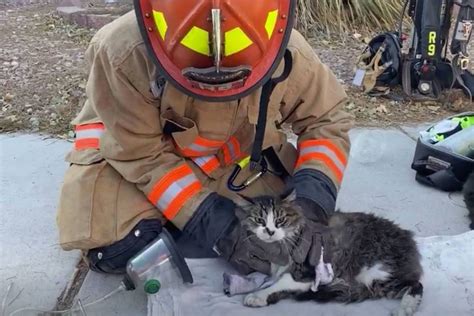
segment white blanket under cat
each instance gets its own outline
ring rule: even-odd
[[[275,305],[261,308],[250,308],[242,305],[243,296],[228,297],[224,295],[222,285],[222,275],[224,271],[230,271],[230,267],[222,260],[214,259],[201,259],[197,260],[187,260],[194,278],[194,285],[184,285],[178,280],[166,280],[166,285],[156,296],[149,296],[148,303],[148,316],[201,316],[235,316],[239,315],[252,316],[304,315],[336,316],[349,315],[353,316],[380,315],[388,315],[400,305],[399,301],[385,299],[346,305],[336,303],[320,304],[313,302],[297,302],[290,300],[284,300]],[[452,315],[460,316],[474,315],[474,230],[460,235],[416,238],[423,258],[424,276],[422,280],[424,287],[424,296],[417,315],[437,316]],[[163,279],[167,276],[159,276]]]

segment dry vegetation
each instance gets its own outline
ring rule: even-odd
[[[386,30],[393,29],[399,20],[404,0],[298,0],[298,8],[299,14],[298,23],[298,27],[306,33],[309,34],[317,32],[332,36],[350,33],[356,30],[359,32],[365,32],[373,30]]]

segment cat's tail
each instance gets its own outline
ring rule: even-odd
[[[468,215],[471,221],[470,228],[474,230],[474,172],[472,172],[468,178],[464,185],[463,192],[465,202],[468,209],[469,214]]]
[[[373,293],[366,287],[358,284],[349,284],[342,279],[338,279],[333,282],[329,284],[325,285],[319,285],[317,292],[310,291],[298,294],[296,297],[297,300],[304,301],[312,300],[320,303],[333,302],[338,302],[349,303],[358,301],[362,301],[369,298],[373,297]]]
[[[342,280],[337,280],[331,284],[319,286],[317,292],[310,291],[298,294],[295,298],[301,301],[313,300],[322,303],[334,301],[336,302],[349,303],[362,301],[367,299],[387,297],[388,298],[401,299],[401,303],[399,309],[392,315],[399,316],[409,316],[415,313],[421,301],[423,293],[423,287],[421,283],[416,281],[403,285],[398,285],[392,288],[390,286],[377,289],[371,289],[361,284],[349,284]]]
[[[423,286],[420,282],[416,282],[409,286],[404,293],[401,299],[401,303],[399,308],[396,312],[391,315],[395,316],[409,316],[414,315],[420,305],[423,294]]]

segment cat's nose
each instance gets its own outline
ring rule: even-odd
[[[267,233],[269,236],[273,236],[275,233],[275,231],[270,230],[267,226],[265,229]]]

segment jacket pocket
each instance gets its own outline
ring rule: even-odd
[[[60,246],[65,250],[80,249],[85,250],[109,245],[125,237],[136,224],[142,219],[157,218],[164,221],[162,216],[157,210],[146,198],[143,192],[139,191],[134,184],[128,182],[104,160],[87,165],[72,164],[66,172],[60,198],[57,220],[59,231]]]
[[[65,159],[68,162],[73,164],[82,165],[88,165],[100,162],[100,161],[104,160],[99,150],[95,149],[88,149],[80,150],[72,149],[67,155]]]
[[[107,164],[104,160],[100,162],[88,165],[78,164],[72,164],[66,172],[60,198],[57,220],[59,231],[60,246],[65,250],[80,249],[91,249],[111,240],[103,240],[104,232],[104,226],[101,230],[93,225],[103,226],[108,224],[109,228],[106,230],[110,233],[111,228],[116,224],[110,223],[110,219],[115,219],[115,214],[95,212],[95,194],[98,180]],[[110,216],[105,222],[98,224],[98,217],[105,217]],[[112,205],[108,204],[106,209],[110,210],[115,209]],[[112,191],[117,189],[112,187],[107,190],[114,195]],[[114,201],[108,201],[114,203]]]
[[[186,156],[193,156],[186,151],[192,151],[192,145],[195,139],[199,136],[198,129],[194,121],[188,118],[182,117],[176,114],[173,110],[170,109],[161,114],[161,120],[164,134],[168,135],[172,137],[175,144],[177,150]]]

